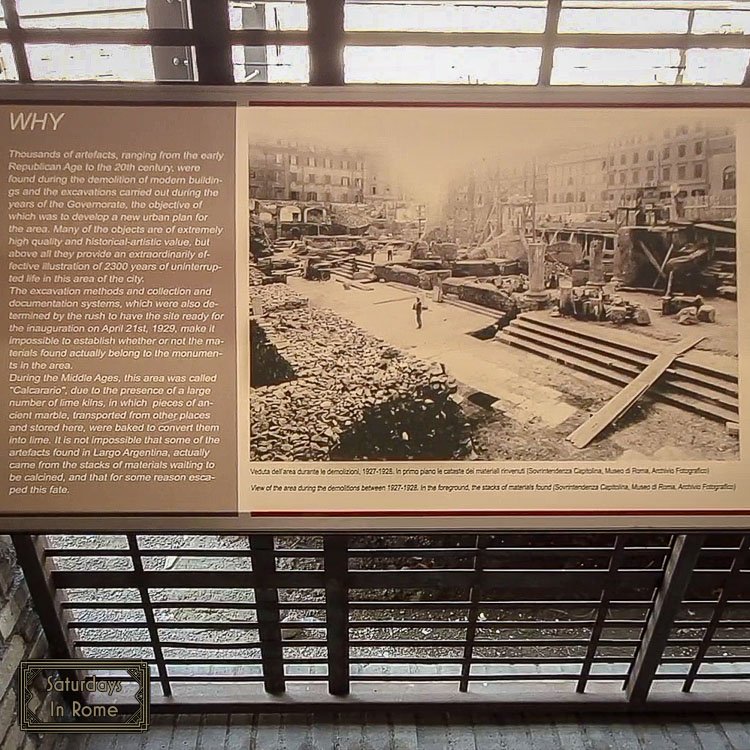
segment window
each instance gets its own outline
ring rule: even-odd
[[[610,185],[614,185],[615,181],[615,177],[614,173],[610,173],[608,177],[608,184]]]
[[[653,149],[649,149],[647,152],[647,161],[653,161],[655,157],[655,154]]]
[[[614,156],[610,156],[609,162],[609,166],[612,167],[614,166],[615,162],[615,158]]]
[[[687,150],[687,148],[685,144],[680,144],[678,147],[678,157],[682,158],[686,156]]]
[[[625,153],[622,153],[620,157],[620,164],[625,166],[627,158]]]
[[[355,186],[361,188],[362,186],[362,179],[360,178],[356,178],[355,181]]]
[[[579,202],[580,202],[584,203],[586,200],[586,196],[585,192],[581,192],[579,196]]]
[[[570,192],[566,194],[566,201],[567,203],[571,203],[575,200],[574,199],[573,193]]]
[[[670,148],[666,146],[663,150],[662,154],[662,158],[665,159],[669,159],[670,157]]]
[[[308,182],[311,183],[315,183],[316,181],[316,176],[314,173],[310,173],[308,176]]]
[[[655,172],[654,168],[649,168],[647,171],[647,179],[648,183],[653,183],[655,179]]]
[[[346,160],[342,160],[341,163],[341,169],[346,170],[350,169],[349,168],[349,162]]]
[[[364,165],[362,161],[359,161],[356,163],[356,167],[357,171],[361,171],[364,169]]]
[[[300,195],[299,191],[290,191],[290,199],[293,200],[299,200],[300,196]]]
[[[327,192],[324,194],[324,198],[325,202],[331,202],[331,193],[329,192]]]
[[[722,190],[736,190],[736,170],[734,166],[728,166],[723,170],[722,177]]]
[[[282,187],[275,187],[274,190],[274,198],[278,199],[282,199],[283,198],[284,190]]]
[[[640,173],[638,169],[632,171],[632,182],[634,183],[638,183],[640,179]]]
[[[323,176],[323,184],[331,184],[331,176],[327,174]]]
[[[293,165],[297,165],[298,163],[298,159],[297,155],[291,155],[290,158],[290,164]]]
[[[250,178],[252,179],[256,177],[256,171],[254,170],[250,170]]]
[[[671,178],[671,172],[670,167],[664,167],[662,170],[662,178],[664,181],[672,179]]]
[[[639,152],[634,152],[632,162],[634,164],[638,164],[639,162]]]
[[[679,165],[677,169],[677,173],[678,179],[685,179],[686,177],[686,166],[684,165]]]
[[[620,172],[619,177],[619,183],[621,184],[625,184],[626,180],[626,173],[624,172]]]
[[[377,187],[375,186],[373,186],[371,190],[372,194],[375,195],[377,194]]]
[[[350,181],[348,177],[342,177],[341,180],[341,185],[344,187],[349,187],[350,183]]]
[[[281,153],[277,153],[276,155],[275,153],[275,163],[278,164],[282,164],[283,162],[283,156]]]
[[[317,201],[317,193],[315,192],[308,192],[307,195],[307,200],[310,201]]]
[[[331,168],[332,166],[332,161],[330,158],[326,157],[324,161],[324,164],[326,168]]]
[[[703,142],[701,141],[696,141],[694,145],[694,151],[696,155],[701,155],[703,152]]]
[[[677,134],[680,135],[684,135],[688,133],[688,127],[685,125],[681,125],[677,130]]]
[[[694,177],[699,179],[703,177],[703,164],[701,163],[696,163],[694,166]]]

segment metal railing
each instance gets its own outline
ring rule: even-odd
[[[259,705],[289,710],[317,705],[423,704],[574,704],[578,706],[663,706],[690,692],[690,707],[747,702],[750,654],[750,536],[700,535],[522,533],[518,534],[332,535],[309,537],[261,534],[247,536],[178,534],[14,535],[14,543],[54,657],[142,658],[151,664],[155,710],[249,709]]]

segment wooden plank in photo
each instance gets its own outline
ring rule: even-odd
[[[658,355],[641,373],[589,419],[570,434],[567,439],[579,448],[584,448],[607,427],[613,422],[624,415],[649,388],[653,386],[677,357],[689,350],[705,338],[705,334],[697,333],[681,340]]]

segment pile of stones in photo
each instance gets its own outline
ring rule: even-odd
[[[252,287],[251,297],[260,297],[264,313],[253,320],[252,352],[275,369],[273,373],[254,372],[255,383],[271,383],[251,389],[251,438],[250,455],[252,460],[447,459],[463,457],[472,451],[467,423],[455,399],[456,385],[439,364],[423,362],[386,344],[329,310],[310,307],[306,299],[282,284]],[[285,382],[271,382],[282,376]]]

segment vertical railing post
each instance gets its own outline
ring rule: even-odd
[[[622,564],[625,548],[624,539],[621,534],[616,536],[609,560],[607,573],[601,593],[595,620],[591,632],[589,642],[576,689],[577,693],[583,693],[590,678],[592,669],[606,622],[607,616],[617,583],[619,570]]]
[[[18,563],[23,573],[34,607],[47,641],[49,656],[54,659],[71,659],[77,656],[71,644],[74,633],[69,629],[66,613],[59,607],[65,596],[57,591],[50,577],[52,563],[44,560],[45,537],[17,533],[11,535]],[[81,691],[64,691],[64,698],[69,703],[75,701],[86,703]]]
[[[142,607],[156,664],[160,682],[164,696],[169,697],[172,693],[167,669],[161,645],[158,627],[156,621],[149,591],[145,581],[144,570],[136,534],[130,532],[127,537],[133,568],[135,574]]]
[[[251,560],[253,572],[256,581],[254,589],[261,656],[265,690],[272,694],[282,693],[286,690],[283,660],[283,650],[278,590],[274,583],[276,574],[273,535],[266,534],[250,535]]]
[[[192,51],[190,47],[157,46],[153,44],[151,51],[156,81],[173,81],[180,80],[191,81],[195,80],[195,74]],[[146,10],[149,26],[153,29],[186,29],[190,28],[189,17],[189,12],[185,2],[170,2],[170,0],[146,0]]]
[[[347,695],[350,689],[349,630],[348,544],[348,537],[344,535],[326,535],[324,539],[324,560],[326,603],[326,630],[328,661],[328,686],[330,694],[340,696]]]
[[[489,536],[477,535],[475,539],[474,572],[469,597],[469,607],[467,619],[467,626],[459,685],[459,692],[468,692],[473,654],[476,636],[479,608],[482,592],[482,575],[485,564],[485,553],[489,543]]]
[[[642,703],[646,701],[669,637],[669,634],[689,583],[702,547],[703,535],[699,534],[678,535],[672,549],[661,584],[655,598],[654,605],[643,635],[626,687],[628,702],[635,704]]]
[[[714,607],[700,644],[695,654],[682,687],[682,692],[689,692],[692,688],[694,682],[697,677],[704,658],[720,625],[727,603],[741,581],[742,571],[750,558],[750,536],[746,535],[742,540],[736,552],[725,581]]]
[[[224,0],[191,0],[192,21],[196,36],[196,63],[199,83],[206,85],[231,85],[234,81],[231,42],[229,24],[229,3]]]
[[[542,56],[540,62],[538,81],[538,86],[549,86],[551,82],[551,77],[554,61],[554,57],[558,36],[558,27],[562,6],[562,0],[548,0],[546,20],[542,48]]]
[[[344,0],[307,0],[308,18],[308,29],[310,68],[310,84],[318,86],[336,86],[344,84]]]

